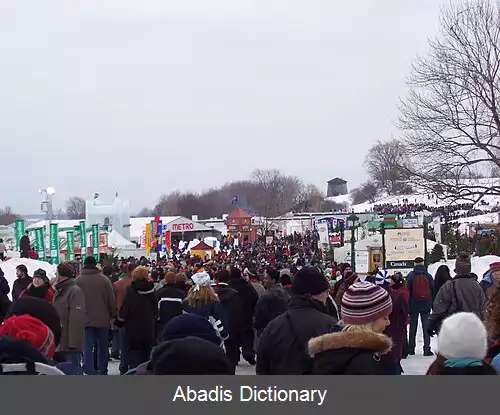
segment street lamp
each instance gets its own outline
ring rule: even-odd
[[[357,224],[360,218],[353,213],[352,214],[348,216],[347,221],[348,220],[349,227],[351,230],[351,266],[352,272],[356,272],[356,262],[355,241],[356,243],[355,234],[355,229],[357,228]]]

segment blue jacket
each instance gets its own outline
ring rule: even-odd
[[[428,313],[431,311],[433,302],[435,295],[435,285],[433,277],[428,273],[424,266],[420,265],[415,267],[413,271],[410,272],[407,277],[407,286],[410,294],[409,311],[411,313]],[[425,300],[418,300],[413,298],[413,285],[417,276],[418,275],[424,275],[428,278],[431,291],[431,299],[427,301]]]
[[[484,275],[483,273],[483,278],[480,282],[479,284],[482,288],[486,296],[488,297],[488,293],[489,289],[493,284],[492,278],[491,271],[487,271]]]
[[[183,303],[183,308],[184,312],[189,313],[193,313],[201,316],[207,319],[212,324],[214,328],[223,341],[229,337],[228,331],[228,326],[226,322],[226,316],[223,308],[219,301],[207,304],[201,307],[192,308],[194,307],[190,307],[186,299]]]

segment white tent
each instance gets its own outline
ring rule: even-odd
[[[119,233],[115,230],[114,229],[109,233],[108,238],[108,246],[121,250],[126,250],[135,249],[137,248],[135,244],[129,241],[125,238]]]
[[[35,270],[40,269],[44,269],[46,272],[49,279],[55,277],[56,270],[56,266],[42,261],[35,260],[23,258],[14,258],[1,263],[0,262],[0,267],[4,273],[4,275],[8,282],[12,291],[13,284],[17,277],[16,274],[16,267],[20,265],[25,265],[28,270],[28,273],[31,277]]]

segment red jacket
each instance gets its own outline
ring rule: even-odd
[[[55,293],[55,290],[51,287],[49,287],[49,288],[43,299],[48,302],[52,304]],[[29,296],[28,291],[29,288],[21,292],[20,297],[27,296]]]

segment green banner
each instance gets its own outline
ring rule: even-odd
[[[50,224],[50,263],[53,264],[59,264],[59,237],[58,224],[56,223],[52,223],[54,224]]]
[[[99,261],[99,224],[94,224],[96,225],[92,225],[92,254],[97,261]]]
[[[74,261],[75,259],[75,244],[74,231],[68,231],[66,232],[67,240],[67,248],[68,260],[70,261]]]
[[[82,262],[86,260],[87,254],[87,248],[86,229],[86,225],[85,221],[80,221],[79,229],[80,241],[81,256]]]
[[[20,241],[25,231],[25,224],[24,220],[16,220],[15,223],[15,229],[16,247],[16,251],[19,251],[20,247]]]
[[[39,259],[40,260],[44,261],[46,258],[45,244],[44,233],[44,228],[38,228],[36,229],[35,230],[35,245],[36,249]]]
[[[155,223],[153,219],[150,223],[151,229],[151,237],[150,246],[152,251],[155,251],[156,247],[156,245],[154,242],[156,235],[157,231],[155,227]]]

